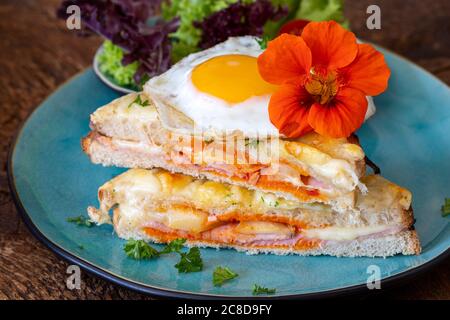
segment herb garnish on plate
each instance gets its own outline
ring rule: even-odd
[[[131,258],[138,260],[155,258],[160,256],[160,254],[155,248],[151,247],[148,243],[143,240],[136,240],[132,239],[127,241],[127,242],[124,246],[124,250],[127,255]]]
[[[217,266],[213,273],[213,282],[214,286],[220,286],[227,281],[231,280],[237,277],[239,275],[238,274],[234,272],[229,268],[227,267]]]
[[[257,285],[258,284],[254,284],[252,294],[253,292],[253,295],[269,294],[273,294],[277,291],[276,290],[275,288],[269,288]]]
[[[91,220],[81,215],[80,216],[72,217],[67,218],[66,221],[68,222],[77,224],[79,226],[90,227],[88,228],[95,226],[95,223]]]

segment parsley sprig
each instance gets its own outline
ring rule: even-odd
[[[181,251],[187,239],[181,239],[176,239],[170,242],[160,251],[159,251],[151,246],[144,240],[138,240],[130,239],[124,246],[125,253],[131,258],[138,260],[157,258],[164,254],[177,253],[180,255],[180,261],[175,266],[180,273],[185,273],[201,271],[203,268],[203,262],[198,248],[194,247],[187,252],[183,252]]]
[[[89,227],[89,228],[94,226],[95,224],[93,221],[81,215],[80,216],[74,217],[68,217],[66,221],[68,222],[77,224],[79,226]]]
[[[235,278],[239,275],[227,267],[217,266],[213,273],[213,282],[214,286],[220,286],[225,282]]]
[[[181,257],[180,261],[175,265],[175,269],[176,267],[180,273],[184,273],[197,272],[202,270],[203,268],[203,262],[201,257],[199,248],[195,247],[192,248],[191,247],[187,253],[185,253],[179,252],[179,253]]]
[[[450,198],[445,198],[445,200],[444,204],[441,208],[441,212],[443,217],[445,217],[449,215],[450,215]]]
[[[184,245],[186,241],[186,239],[180,238],[172,241],[167,244],[160,253],[163,254],[167,254],[173,252],[179,253]]]
[[[254,284],[253,289],[253,295],[269,294],[273,294],[277,291],[276,290],[275,288],[269,288],[257,285],[258,284]]]
[[[180,261],[173,266],[177,268],[179,273],[183,273],[198,272],[203,270],[203,261],[198,247],[192,247],[186,252],[181,251],[187,239],[178,238],[170,242],[160,251],[159,251],[151,246],[144,240],[137,240],[131,239],[127,241],[124,246],[124,251],[129,257],[137,260],[157,258],[164,254],[177,253],[180,255]],[[214,286],[220,287],[226,282],[231,280],[239,276],[236,272],[227,267],[217,266],[213,272],[212,282]],[[276,292],[276,288],[269,288],[254,284],[253,289],[253,295],[272,294]]]
[[[142,107],[146,107],[150,105],[149,100],[142,101],[141,98],[140,94],[138,94],[133,102],[131,102],[128,106],[129,109],[133,104],[137,104],[141,106]]]
[[[158,252],[155,248],[151,247],[148,243],[143,240],[137,240],[131,239],[127,241],[127,242],[124,246],[124,250],[127,255],[131,258],[138,260],[155,258],[160,256],[160,252]]]

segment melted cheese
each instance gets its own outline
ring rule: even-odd
[[[100,188],[103,189],[111,189],[114,193],[118,193],[122,192],[128,198],[132,198],[137,196],[142,193],[148,193],[152,194],[160,192],[162,190],[162,186],[159,179],[148,170],[142,169],[134,169],[126,171],[127,172],[116,177],[106,184]]]
[[[153,223],[157,223],[174,230],[184,231],[195,234],[203,232],[219,226],[225,223],[215,219],[202,211],[184,207],[161,208],[157,210],[146,211],[143,215],[143,210],[130,203],[126,202],[120,204],[117,210],[119,210],[121,216],[126,218],[134,227],[138,228],[142,226],[142,224],[149,225]]]
[[[311,239],[331,240],[338,241],[353,240],[359,237],[366,236],[377,233],[385,231],[390,228],[390,226],[382,225],[376,225],[378,226],[359,227],[355,228],[347,227],[329,227],[317,229],[308,229],[302,230],[302,234]]]
[[[285,224],[272,222],[262,221],[242,221],[236,226],[235,231],[242,234],[273,234],[290,236],[293,235],[293,229],[289,227],[289,226]]]
[[[353,167],[348,161],[334,158],[324,152],[319,151],[319,149],[303,143],[297,142],[285,142],[284,145],[287,153],[304,163],[311,168],[312,172],[311,176],[317,175],[324,178],[329,181],[334,185],[340,188],[350,191],[354,189],[359,182],[359,178],[357,176]],[[359,146],[344,148],[348,150],[360,148],[361,152],[360,157],[364,157],[362,150]]]
[[[168,227],[173,229],[186,231],[193,233],[199,233],[220,225],[215,221],[209,221],[207,213],[189,208],[170,208],[164,215],[161,222]]]
[[[204,180],[195,179],[189,176],[171,173],[164,170],[131,169],[126,172],[116,177],[99,189],[114,191],[116,198],[122,200],[135,203],[145,201],[146,197],[166,198],[173,197],[185,199],[185,202],[190,203],[202,208],[223,207],[228,207],[232,206],[248,211],[250,210],[255,213],[275,210],[293,210],[298,208],[314,210],[329,210],[329,206],[316,203],[301,203],[278,197],[273,194],[248,189],[234,185]]]
[[[362,160],[364,157],[364,152],[360,146],[356,144],[349,142],[349,139],[343,138],[331,138],[320,135],[314,132],[312,132],[299,137],[295,142],[308,145],[313,147],[329,155],[334,158],[346,160],[355,161]]]

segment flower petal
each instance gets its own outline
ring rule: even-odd
[[[331,70],[344,67],[350,64],[355,58],[358,52],[358,48],[355,35],[351,32],[345,29],[337,23],[333,21],[326,22],[311,22],[307,24],[302,33],[302,37],[311,51],[312,55],[312,66],[319,66]]]
[[[302,86],[296,85],[283,85],[271,97],[269,104],[269,114],[271,122],[278,128],[280,133],[288,137],[293,138],[298,137],[308,132],[312,131],[312,129],[308,123],[308,111],[312,101],[310,95],[306,92]]]
[[[388,81],[390,74],[390,70],[385,61],[383,55],[370,45],[366,44],[358,44],[358,54],[355,60],[348,66],[340,70],[339,69],[339,74],[343,79],[343,81],[347,86],[361,91],[368,95],[374,96],[380,94],[387,89]]]
[[[263,79],[270,83],[279,85],[286,83],[299,83],[309,71],[311,67],[311,52],[301,37],[289,34],[283,34],[268,43],[268,47],[258,58],[258,65],[259,71]]]
[[[327,105],[321,105],[317,103],[313,104],[309,111],[308,120],[309,124],[313,127],[316,132],[324,136],[335,138],[348,137],[363,124],[368,104],[366,97],[361,91],[349,88],[342,88],[335,97],[333,102]]]

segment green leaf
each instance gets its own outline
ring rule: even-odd
[[[225,282],[235,278],[239,275],[227,267],[225,267],[217,266],[213,273],[213,282],[214,286],[220,286]]]
[[[212,14],[225,8],[231,4],[237,2],[237,0],[172,0],[168,1],[164,1],[162,5],[162,15],[165,20],[169,20],[178,16],[180,20],[180,25],[176,32],[169,35],[172,40],[172,59],[175,63],[187,55],[199,50],[198,45],[201,38],[202,31],[194,26],[194,21],[200,21]]]
[[[253,295],[269,294],[273,294],[277,291],[276,290],[275,288],[269,288],[257,285],[258,284],[254,284],[253,289]]]
[[[175,252],[180,253],[180,252],[184,245],[186,241],[186,239],[180,238],[178,239],[176,239],[168,243],[160,253],[163,254],[167,254],[173,252]]]
[[[199,248],[195,247],[193,247],[186,253],[180,253],[181,257],[180,261],[174,266],[178,269],[179,273],[184,273],[197,272],[202,270],[203,268],[203,261],[202,261]]]
[[[150,105],[149,100],[142,101],[141,98],[140,94],[138,94],[134,101],[129,104],[128,107],[129,108],[134,104],[136,104],[142,107],[146,107]]]
[[[95,223],[91,220],[81,215],[76,217],[71,217],[67,218],[67,222],[74,223],[78,225],[79,226],[90,227],[88,228],[95,226]]]
[[[304,19],[314,21],[322,21],[333,20],[337,22],[345,25],[347,22],[344,16],[343,11],[343,0],[302,0],[299,8],[296,14],[296,19]]]
[[[146,259],[150,259],[158,257],[160,254],[157,250],[150,246],[149,244],[142,240],[137,240],[131,239],[127,241],[127,242],[124,246],[124,250],[128,257],[138,260]]]
[[[103,48],[98,58],[99,64],[99,68],[101,72],[111,77],[118,85],[123,86],[136,87],[136,84],[133,78],[134,75],[137,70],[139,65],[137,61],[127,65],[126,66],[122,65],[122,61],[124,53],[122,49],[108,40],[103,43]]]
[[[263,50],[267,48],[267,45],[270,40],[272,40],[268,37],[270,36],[265,35],[261,38],[258,38],[257,41],[261,49],[263,49]]]
[[[141,98],[140,94],[138,94],[134,101],[131,103],[130,104],[128,107],[130,107],[134,104],[138,104],[140,106],[145,107],[149,105],[149,101],[148,100],[142,101]]]

